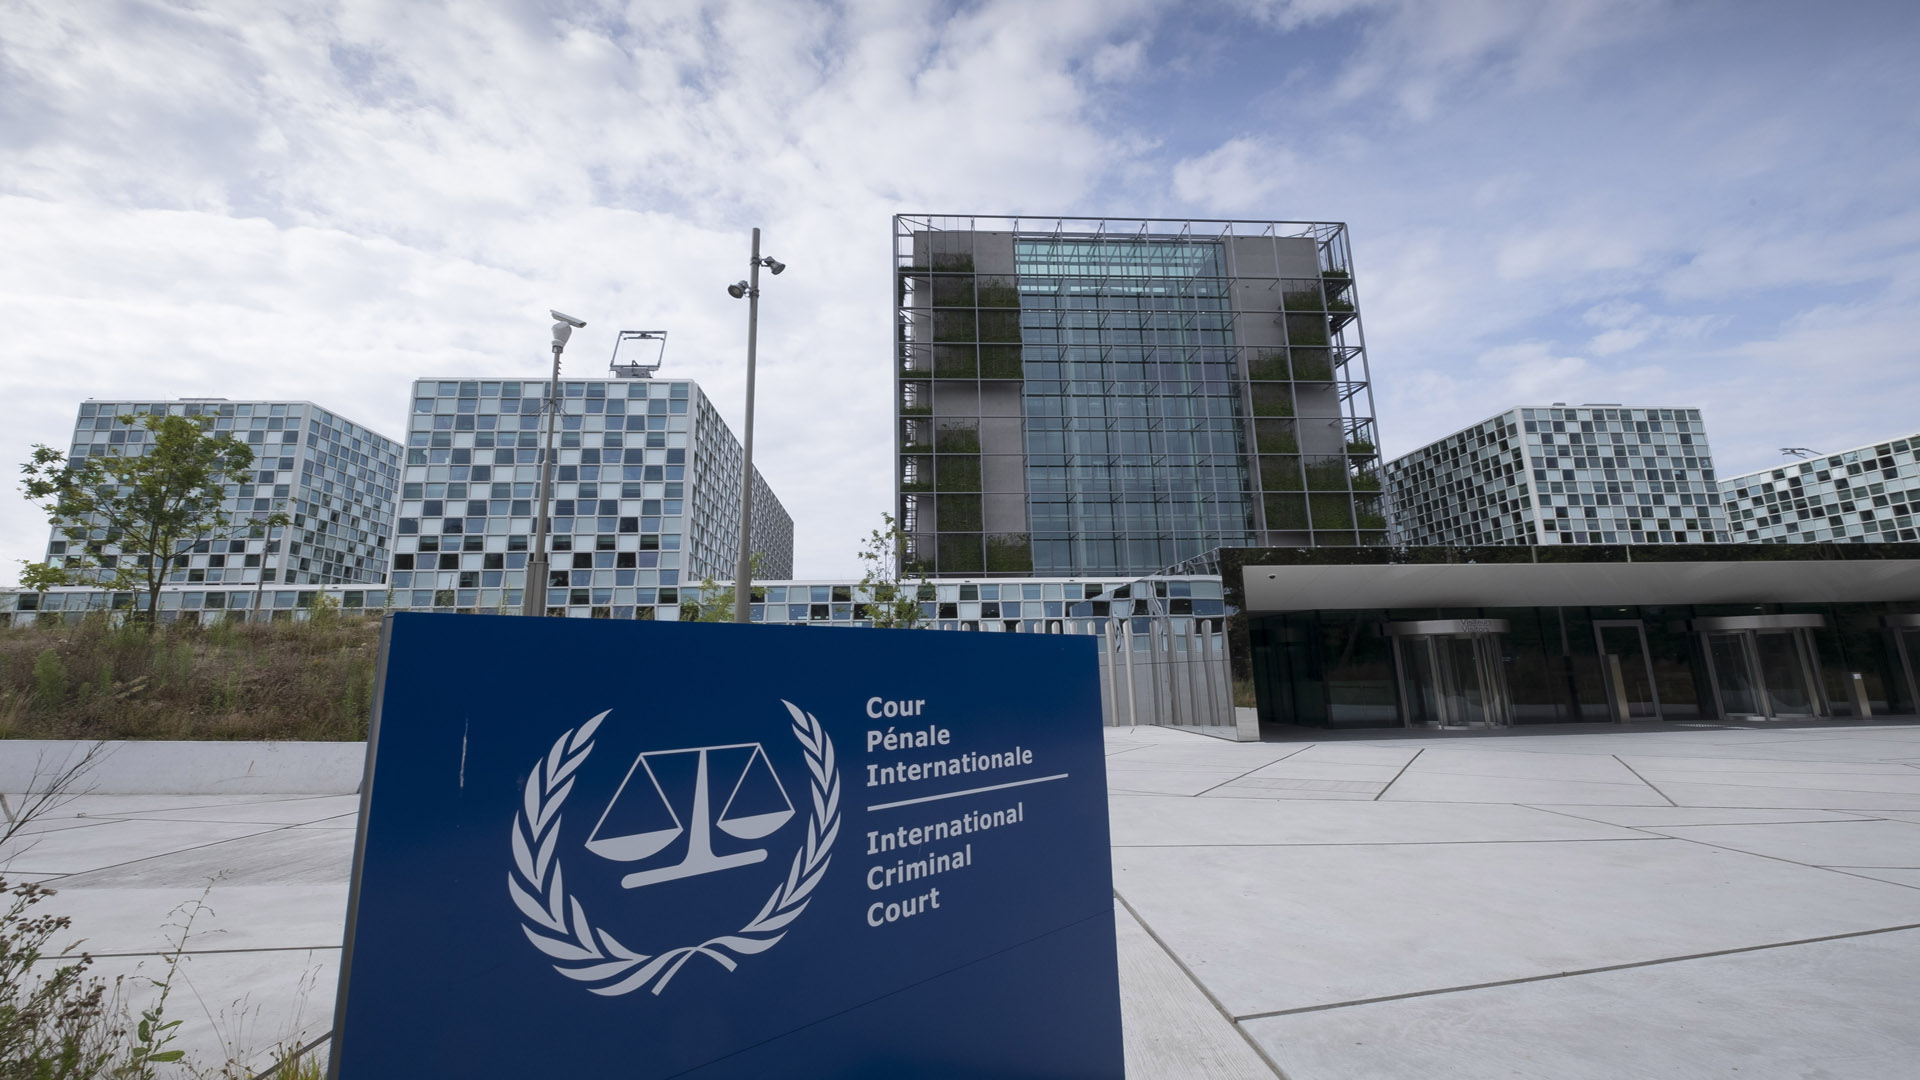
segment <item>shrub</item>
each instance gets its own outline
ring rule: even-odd
[[[1267,491],[1300,490],[1303,486],[1298,457],[1291,456],[1263,456],[1259,458],[1261,486]]]
[[[162,624],[150,637],[139,627],[113,628],[102,614],[73,625],[16,627],[0,630],[0,701],[32,700],[32,707],[9,717],[7,735],[22,738],[85,739],[139,738],[343,740],[365,738],[379,631],[379,618],[317,609],[318,622],[231,623],[221,620],[204,627]]]
[[[1253,380],[1282,381],[1291,377],[1285,350],[1261,350],[1254,354],[1248,365],[1248,377]]]
[[[951,533],[941,532],[938,543],[938,571],[943,574],[948,574],[983,571],[981,536],[977,533]]]
[[[1027,572],[1032,570],[1031,547],[1028,534],[995,534],[986,537],[986,570],[994,572]]]
[[[41,651],[36,658],[33,665],[34,692],[36,704],[44,710],[57,709],[65,700],[71,680],[68,670],[54,649],[48,648]]]
[[[1023,350],[1017,345],[984,345],[980,351],[980,377],[985,378],[1019,379],[1024,377]]]
[[[977,422],[956,420],[940,423],[935,434],[936,450],[940,453],[979,453],[980,447]]]
[[[935,459],[936,465],[936,488],[944,492],[977,492],[981,490],[981,462],[979,457],[968,455],[950,456],[944,455]]]
[[[955,495],[941,494],[936,496],[937,518],[941,532],[978,532],[981,528],[981,500],[979,495]]]
[[[1255,416],[1280,417],[1290,417],[1294,415],[1294,407],[1289,386],[1283,383],[1252,383],[1251,387],[1252,411]]]
[[[1331,381],[1333,377],[1330,356],[1326,350],[1311,348],[1296,348],[1292,350],[1292,374],[1294,379],[1300,381]]]

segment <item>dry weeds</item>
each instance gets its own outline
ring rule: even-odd
[[[206,627],[162,627],[150,636],[138,627],[115,628],[100,616],[78,624],[0,628],[0,738],[243,740],[357,740],[366,738],[379,633],[378,618],[333,616],[309,622],[256,624],[222,623]]]

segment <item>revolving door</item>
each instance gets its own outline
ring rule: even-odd
[[[1832,711],[1824,695],[1818,657],[1810,631],[1827,627],[1826,617],[1817,614],[1741,616],[1693,619],[1692,628],[1699,634],[1718,713],[1726,719],[1793,719],[1831,716]]]
[[[1392,643],[1404,727],[1466,728],[1471,727],[1506,727],[1512,723],[1512,708],[1504,673],[1502,636],[1510,630],[1506,620],[1473,619],[1469,620],[1429,620],[1386,623],[1382,629]]]

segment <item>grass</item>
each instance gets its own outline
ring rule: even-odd
[[[149,635],[137,627],[112,627],[103,615],[72,624],[0,629],[0,738],[91,739],[286,740],[344,741],[366,738],[379,631],[378,618],[317,611],[315,621],[256,624],[225,622],[206,627],[164,626]]]

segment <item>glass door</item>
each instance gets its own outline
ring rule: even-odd
[[[1920,628],[1896,628],[1894,632],[1903,674],[1908,684],[1908,702],[1910,707],[1920,705]]]
[[[1594,624],[1596,638],[1603,665],[1602,675],[1615,720],[1660,720],[1661,710],[1643,624],[1640,620],[1596,620]]]
[[[1404,726],[1438,727],[1445,722],[1437,665],[1433,654],[1432,637],[1402,637],[1395,639],[1396,653],[1399,658],[1403,682]]]
[[[1754,688],[1753,666],[1747,652],[1746,634],[1742,632],[1706,633],[1708,657],[1722,716],[1728,718],[1764,715]]]
[[[1451,636],[1431,639],[1441,656],[1443,667],[1442,683],[1446,697],[1448,718],[1454,725],[1483,726],[1488,724],[1488,695],[1478,638],[1463,636]]]
[[[1758,616],[1695,620],[1695,628],[1702,632],[1711,678],[1723,718],[1795,718],[1830,715],[1820,684],[1819,669],[1809,624],[1819,616]]]
[[[1765,695],[1768,715],[1775,717],[1802,717],[1819,715],[1819,702],[1802,637],[1804,632],[1797,630],[1756,631],[1752,634],[1754,650]]]
[[[1511,712],[1501,659],[1499,634],[1507,625],[1498,620],[1438,620],[1387,624],[1384,631],[1392,638],[1400,680],[1402,717],[1405,726],[1456,727],[1488,727],[1509,725]]]

